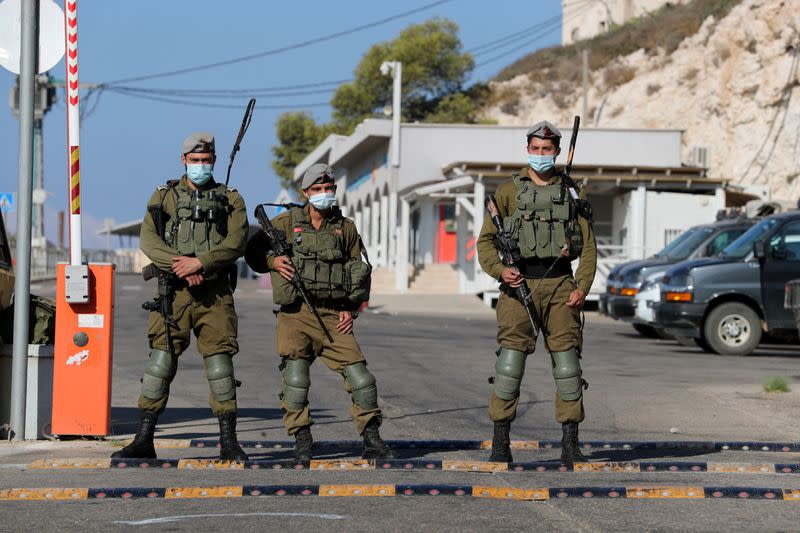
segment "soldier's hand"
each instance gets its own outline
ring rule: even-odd
[[[202,269],[202,264],[198,258],[194,257],[181,256],[177,256],[172,258],[172,270],[178,277],[183,279],[190,275],[197,273]]]
[[[273,266],[273,270],[279,273],[282,277],[288,281],[292,280],[294,274],[294,270],[290,261],[287,256],[278,256],[274,258]]]
[[[351,311],[339,311],[339,322],[337,325],[337,331],[343,334],[348,334],[352,332],[353,328],[353,319]]]
[[[501,280],[506,283],[513,288],[519,287],[522,283],[524,279],[520,272],[515,268],[505,268],[501,274]]]
[[[568,307],[576,309],[581,309],[585,303],[586,293],[579,289],[576,289],[571,292],[568,300],[566,304]]]
[[[204,276],[200,273],[196,273],[188,276],[185,278],[189,286],[197,286],[202,284],[204,280]]]

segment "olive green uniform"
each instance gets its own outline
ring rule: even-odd
[[[333,340],[329,341],[310,309],[287,281],[273,270],[274,257],[264,245],[257,250],[248,250],[248,261],[256,271],[271,271],[274,301],[281,306],[277,316],[276,351],[282,359],[283,387],[281,406],[284,411],[284,423],[289,435],[293,435],[301,428],[313,424],[306,395],[309,387],[308,368],[317,357],[329,368],[342,375],[344,388],[351,397],[350,413],[360,435],[372,419],[381,419],[374,378],[366,369],[366,361],[353,333],[344,334],[337,331],[340,310],[355,312],[368,293],[370,267],[361,261],[362,245],[354,223],[335,209],[331,216],[324,218],[319,229],[315,229],[311,223],[309,206],[282,213],[272,220],[274,227],[285,234],[293,246],[293,260],[298,268],[298,273]],[[265,264],[260,267],[249,259],[251,255],[264,257],[267,253]],[[355,278],[365,278],[362,283]]]
[[[195,333],[199,353],[203,358],[210,389],[209,402],[215,416],[237,412],[235,385],[231,357],[238,352],[237,319],[228,273],[237,259],[243,255],[249,228],[244,200],[237,191],[213,182],[202,187],[203,199],[192,200],[187,178],[183,177],[157,189],[148,202],[148,206],[162,206],[166,221],[166,242],[160,236],[150,211],[145,214],[140,235],[140,247],[147,257],[163,271],[171,272],[173,256],[195,256],[201,261],[204,283],[190,288],[183,280],[176,281],[172,315],[174,323],[170,328],[175,354],[168,355],[165,324],[159,312],[151,311],[148,322],[148,336],[151,349],[150,361],[146,369],[139,404],[141,409],[159,414],[165,409],[169,395],[169,387],[177,368],[177,358],[189,347],[191,332]],[[201,209],[214,209],[219,213],[215,221],[191,219],[192,205],[199,205]]]
[[[579,354],[582,347],[580,311],[566,306],[570,293],[577,288],[586,293],[590,290],[596,272],[596,250],[595,237],[590,224],[583,216],[577,216],[577,222],[582,240],[579,265],[573,277],[568,258],[560,258],[546,278],[541,277],[559,255],[559,237],[564,240],[565,234],[559,235],[559,226],[551,223],[535,227],[524,222],[515,226],[517,239],[520,233],[530,230],[527,240],[536,250],[538,257],[523,261],[522,274],[531,290],[535,316],[544,336],[546,349],[550,352],[557,389],[555,397],[555,417],[558,422],[581,422],[584,418],[583,398],[582,394],[583,384],[578,363],[577,383],[574,375],[566,382],[578,385],[578,390],[570,390],[570,400],[562,399],[560,374],[562,355],[574,350]],[[505,394],[503,399],[497,395],[497,376],[490,400],[490,418],[494,421],[513,421],[519,400],[518,389],[524,367],[524,356],[534,351],[533,331],[526,310],[520,301],[504,292],[499,298],[496,310],[498,325],[497,341],[501,347],[499,354],[505,349],[524,353],[515,385],[517,393]],[[499,186],[495,195],[500,215],[507,230],[518,212],[518,201],[521,186],[535,194],[555,193],[561,188],[562,178],[556,173],[546,187],[534,184],[528,175],[526,167],[521,172]],[[477,244],[480,265],[486,273],[499,280],[505,267],[500,258],[494,242],[497,231],[491,219],[486,217]],[[559,194],[552,194],[553,200],[563,206],[569,199]],[[550,218],[553,218],[553,204],[550,208]]]

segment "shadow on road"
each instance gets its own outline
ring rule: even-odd
[[[208,426],[216,423],[209,407],[168,407],[159,418],[159,426],[171,425],[170,431],[184,427],[188,429]],[[111,419],[112,433],[116,435],[134,433],[138,427],[139,409],[132,407],[112,407]],[[280,420],[282,416],[282,410],[273,408],[240,408],[238,414],[240,422],[251,422]],[[170,434],[169,438],[202,438],[219,436],[216,431],[208,432],[195,431],[177,434]],[[316,410],[314,416],[320,418],[330,418],[332,415],[325,415]],[[176,426],[172,424],[185,424],[184,426]]]

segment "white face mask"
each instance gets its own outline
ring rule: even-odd
[[[313,206],[319,210],[328,210],[336,204],[336,197],[335,193],[331,192],[324,192],[309,196],[309,201]]]

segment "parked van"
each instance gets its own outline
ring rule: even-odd
[[[667,270],[661,282],[661,301],[654,305],[657,325],[673,336],[693,338],[705,350],[725,355],[747,355],[754,351],[765,333],[784,339],[796,339],[797,331],[792,311],[784,308],[785,284],[796,277],[800,267],[800,211],[793,210],[764,218],[733,242],[715,258],[700,259],[682,262]]]

